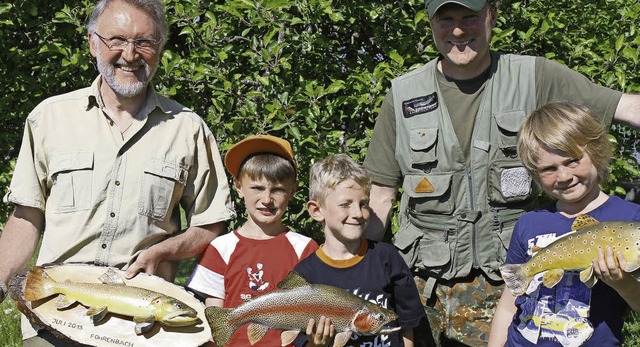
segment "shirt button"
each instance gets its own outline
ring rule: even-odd
[[[115,217],[115,213],[113,212],[111,212],[110,215],[111,217]]]
[[[102,249],[106,249],[107,247],[107,245],[106,244],[102,244],[101,247]]]
[[[115,185],[118,186],[120,186],[120,181],[115,181]]]
[[[463,219],[467,217],[467,214],[466,213],[462,213],[461,215],[461,219],[462,217]]]

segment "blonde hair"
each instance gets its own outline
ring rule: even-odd
[[[560,151],[576,158],[581,158],[585,152],[590,158],[597,171],[599,184],[607,179],[609,166],[612,156],[612,145],[608,138],[607,132],[601,120],[597,117],[586,107],[566,101],[548,103],[532,112],[525,120],[518,134],[518,154],[523,164],[535,181],[539,183],[539,176],[537,171],[538,155],[540,149],[548,149]]]
[[[371,189],[371,174],[362,166],[346,154],[334,154],[326,157],[312,166],[310,170],[309,187],[309,196],[310,200],[314,200],[321,204],[323,203],[330,190],[334,189],[341,183],[349,179],[355,181],[368,195]]]

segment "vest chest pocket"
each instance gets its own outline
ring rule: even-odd
[[[188,170],[174,163],[159,159],[152,159],[146,164],[141,183],[141,187],[138,205],[138,213],[159,221],[164,221],[168,213],[174,208],[173,203],[178,201],[188,177]]]
[[[71,153],[61,153],[53,155],[49,163],[50,177],[52,184],[50,194],[47,203],[48,208],[52,208],[55,213],[65,213],[89,209],[91,207],[93,166],[93,152],[75,152]]]
[[[403,184],[403,194],[407,194],[409,198],[407,203],[409,210],[417,214],[427,213],[448,214],[453,213],[455,207],[454,196],[451,185],[452,179],[452,174],[448,173],[438,174],[431,173],[422,175],[409,175],[405,176]]]
[[[528,172],[522,165],[518,159],[512,158],[499,158],[491,161],[488,177],[488,191],[490,203],[500,205],[509,203],[522,202],[535,198],[537,191],[532,183],[532,179]]]
[[[499,140],[499,147],[504,151],[513,151],[515,154],[517,143],[517,134],[526,116],[525,112],[521,110],[514,111],[495,114],[494,118],[498,128]]]
[[[435,162],[437,158],[436,153],[437,146],[438,128],[426,128],[412,129],[410,130],[409,139],[411,151],[412,164],[427,164]]]

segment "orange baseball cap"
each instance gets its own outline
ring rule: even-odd
[[[227,152],[225,156],[225,165],[228,170],[236,179],[241,166],[245,159],[251,155],[257,153],[272,153],[283,157],[291,162],[297,173],[297,167],[293,151],[291,145],[287,140],[277,137],[269,135],[253,135],[233,145]]]

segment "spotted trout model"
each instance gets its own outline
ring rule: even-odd
[[[76,302],[88,307],[87,315],[91,317],[94,324],[102,320],[109,312],[131,317],[135,323],[135,333],[139,335],[148,332],[156,322],[166,326],[175,327],[181,327],[195,324],[199,321],[196,310],[176,299],[154,291],[132,286],[126,286],[122,279],[113,269],[109,269],[99,278],[103,283],[68,282],[58,282],[49,277],[47,273],[40,267],[33,267],[27,275],[24,291],[25,300],[31,301],[40,300],[55,294],[60,294],[55,305],[58,310],[68,307]]]
[[[397,314],[350,293],[346,290],[326,285],[310,284],[295,272],[291,272],[277,286],[281,289],[260,296],[244,303],[232,310],[213,306],[205,308],[205,315],[211,328],[213,339],[218,346],[223,346],[228,342],[235,330],[246,323],[251,323],[248,327],[247,332],[250,343],[253,344],[262,339],[269,329],[283,330],[281,337],[283,346],[292,343],[299,333],[305,330],[311,317],[318,322],[321,315],[330,318],[336,332],[333,347],[342,347],[347,343],[353,333],[364,335],[387,334],[400,330],[400,328],[384,328],[387,324],[397,319]]]
[[[597,282],[592,265],[592,260],[597,259],[599,251],[604,251],[610,246],[614,252],[621,252],[627,264],[623,271],[630,272],[640,268],[640,223],[628,222],[604,222],[600,223],[588,215],[578,215],[571,228],[576,231],[563,236],[540,250],[527,262],[523,264],[505,264],[499,268],[506,285],[514,295],[520,295],[525,292],[534,275],[546,271],[542,279],[543,284],[548,288],[555,286],[562,278],[565,270],[580,270],[580,280],[591,288]]]

